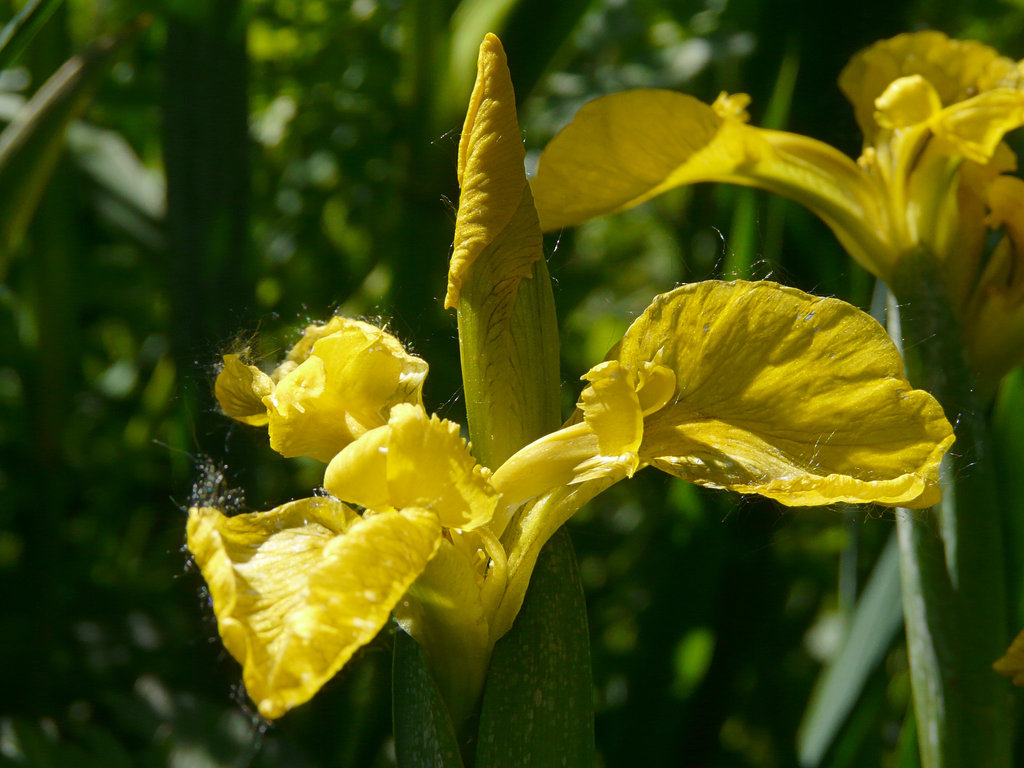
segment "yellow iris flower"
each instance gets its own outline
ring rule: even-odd
[[[1005,173],[1016,169],[1016,158],[1001,139],[1024,122],[1024,94],[1021,65],[976,42],[952,40],[937,31],[905,34],[879,42],[856,55],[839,76],[839,85],[852,104],[864,137],[864,149],[856,162],[825,143],[793,133],[756,128],[748,124],[748,95],[721,95],[713,105],[667,90],[635,90],[602,97],[585,106],[542,152],[533,189],[542,226],[546,231],[574,225],[594,216],[631,207],[672,188],[696,182],[719,181],[760,188],[794,199],[822,218],[852,257],[874,274],[898,289],[900,261],[923,249],[935,260],[974,364],[983,376],[994,381],[1024,358],[1024,206],[1024,182]],[[1002,226],[1004,239],[986,263],[985,245],[989,230]]]
[[[898,353],[878,323],[848,304],[768,283],[735,282],[688,285],[656,298],[604,360],[586,373],[578,407],[562,428],[520,447],[492,471],[477,462],[456,424],[428,415],[419,398],[426,365],[384,330],[342,317],[312,328],[271,376],[229,354],[215,391],[226,414],[250,424],[269,426],[273,446],[286,455],[306,455],[327,460],[323,494],[268,511],[229,516],[210,506],[189,510],[188,546],[207,582],[225,647],[242,664],[245,687],[264,717],[275,718],[309,698],[393,617],[423,647],[456,723],[470,714],[477,703],[494,644],[513,625],[540,549],[554,531],[594,495],[648,465],[698,484],[769,496],[791,506],[844,501],[929,506],[938,499],[938,464],[954,437],[938,403],[907,383]],[[498,38],[489,35],[481,49],[479,75],[460,149],[461,199],[449,285],[449,307],[480,286],[480,269],[498,277],[498,306],[487,305],[493,328],[516,328],[516,299],[540,238],[524,173],[510,77]],[[494,355],[484,380],[518,381],[517,352]]]

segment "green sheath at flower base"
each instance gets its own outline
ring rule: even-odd
[[[479,459],[492,469],[523,445],[556,427],[560,421],[558,334],[551,288],[543,253],[542,236],[524,168],[525,153],[516,116],[515,98],[504,52],[496,36],[488,35],[480,47],[477,77],[460,142],[458,176],[461,189],[445,307],[457,307],[463,376],[470,433]]]

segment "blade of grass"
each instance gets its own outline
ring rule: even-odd
[[[884,656],[899,628],[902,620],[902,611],[900,599],[899,552],[895,534],[886,544],[876,564],[865,589],[857,603],[850,626],[837,657],[823,672],[816,685],[798,732],[797,745],[799,763],[806,768],[818,766],[836,737],[861,693],[869,676]]]
[[[85,111],[97,87],[108,71],[120,49],[146,22],[141,20],[133,23],[119,36],[102,38],[82,54],[72,57],[54,73],[16,115],[0,135],[0,187],[5,193],[0,200],[0,277],[4,271],[7,261],[19,244],[61,155],[68,126]]]
[[[63,0],[29,0],[7,24],[0,31],[0,71],[11,67]]]

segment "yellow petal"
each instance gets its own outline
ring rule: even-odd
[[[852,160],[824,143],[795,134],[754,128],[734,117],[736,97],[719,98],[716,109],[686,95],[669,91],[640,89],[611,95],[589,102],[543,151],[532,187],[542,229],[551,230],[574,225],[598,215],[630,208],[670,189],[686,184],[715,181],[751,186],[787,196],[806,206],[829,225],[853,255],[878,275],[892,257],[884,238],[884,223],[876,190]]]
[[[943,110],[932,122],[932,129],[936,135],[946,140],[963,156],[980,164],[986,164],[991,160],[1006,133],[1024,125],[1024,92],[1003,88],[999,88],[982,93],[972,98],[961,101]]]
[[[875,119],[878,125],[887,129],[899,129],[927,122],[942,109],[941,101],[933,86],[919,74],[894,80],[878,98],[875,103],[876,108]]]
[[[1024,360],[1024,181],[1014,176],[998,176],[987,186],[987,196],[990,213],[985,222],[990,228],[1003,227],[1004,236],[991,253],[973,294],[964,324],[965,339],[972,360],[982,378],[992,382],[998,381],[1004,374]]]
[[[287,457],[304,456],[327,462],[343,447],[351,442],[359,434],[358,426],[349,420],[342,392],[328,381],[324,361],[318,357],[313,356],[291,371],[277,386],[274,393],[266,397],[265,401],[269,415],[269,434],[271,448]]]
[[[470,714],[478,701],[483,685],[492,647],[488,619],[481,597],[481,582],[474,566],[452,542],[443,538],[438,550],[421,575],[394,609],[394,615],[400,626],[418,642],[425,652],[449,707],[459,707],[464,711],[451,713],[455,722]]]
[[[192,508],[188,516],[188,546],[208,585],[221,637],[228,652],[243,665],[243,679],[248,693],[264,717],[276,718],[310,698],[343,666],[357,649],[369,642],[386,623],[393,607],[423,570],[439,544],[440,527],[435,514],[420,510],[387,513],[361,519],[341,503],[329,498],[301,499],[268,512],[227,517],[212,508]]]
[[[238,355],[228,354],[223,356],[224,366],[215,380],[215,395],[226,415],[232,418],[254,426],[265,426],[268,422],[267,409],[263,402],[263,398],[273,392],[274,384],[270,377],[254,366],[244,364]]]
[[[637,394],[636,376],[615,361],[608,361],[592,368],[584,377],[589,383],[582,393],[580,406],[587,426],[597,435],[599,452],[590,460],[573,467],[573,482],[581,482],[606,474],[612,466],[619,467],[626,477],[632,477],[639,465],[637,453],[643,434],[643,414]]]
[[[824,504],[842,501],[928,506],[938,500],[938,463],[953,439],[951,429],[935,399],[911,387],[904,377],[901,359],[883,329],[868,316],[842,301],[818,298],[774,284],[738,282],[689,284],[659,297],[631,327],[612,355],[628,368],[656,359],[677,375],[674,399],[645,418],[641,459],[672,474],[699,484],[764,495],[790,505]]]
[[[999,673],[1011,679],[1016,686],[1024,686],[1024,632],[1021,632],[1014,640],[1004,656],[993,664],[993,669]]]
[[[544,149],[532,187],[542,229],[547,231],[575,225],[592,217],[636,205],[667,189],[666,180],[675,170],[686,163],[695,162],[728,173],[746,158],[742,146],[722,145],[713,156],[705,159],[701,154],[714,140],[724,121],[712,108],[689,96],[668,91],[641,89],[606,96],[585,104],[574,119]]]
[[[509,224],[520,207],[527,187],[524,166],[525,154],[516,114],[514,93],[505,55],[498,38],[489,33],[480,47],[477,78],[471,98],[459,145],[458,178],[461,190],[445,307],[456,307],[465,275],[485,248],[496,240]],[[508,277],[529,278],[531,262],[542,257],[540,232],[532,239],[528,230],[524,230],[525,240],[517,244],[517,257]]]
[[[489,521],[497,504],[498,494],[489,481],[490,472],[477,463],[459,434],[459,425],[427,415],[421,407],[402,404],[393,409],[388,427],[368,433],[342,451],[330,462],[325,475],[324,488],[339,498],[373,509],[416,507],[430,509],[436,513],[446,528],[473,529]]]
[[[654,364],[639,366],[640,371],[623,366],[618,361],[610,360],[595,366],[582,378],[588,382],[582,393],[578,410],[564,427],[529,444],[512,456],[495,471],[492,483],[502,494],[502,507],[491,529],[502,531],[513,511],[523,503],[562,486],[575,485],[602,480],[611,483],[632,476],[642,464],[638,452],[643,437],[645,413],[662,407],[674,393],[675,375],[665,367]]]
[[[282,374],[287,372],[307,359],[312,352],[314,344],[322,338],[345,330],[362,328],[367,332],[372,333],[374,327],[362,322],[339,316],[334,316],[325,324],[310,324],[303,331],[299,340],[289,351],[285,361],[288,364]],[[276,381],[281,376],[275,376]]]
[[[855,55],[841,73],[839,80],[840,88],[854,107],[857,120],[868,144],[873,144],[878,125],[875,121],[876,100],[893,82],[902,77],[919,75],[933,87],[942,105],[947,106],[999,86],[1015,87],[1020,76],[1016,63],[999,55],[997,51],[978,42],[953,40],[935,30],[900,35],[876,43]]]
[[[327,326],[311,326],[279,371],[288,371],[280,375],[275,391],[263,399],[269,413],[271,447],[286,456],[307,456],[326,462],[351,441],[366,431],[386,424],[391,408],[400,403],[420,404],[422,387],[427,371],[427,363],[407,353],[398,341],[384,330],[364,322],[336,317]]]

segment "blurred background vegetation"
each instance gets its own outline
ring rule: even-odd
[[[857,155],[861,137],[834,81],[849,56],[877,39],[924,26],[981,39],[1016,59],[1024,55],[1024,4],[1008,2],[865,0],[813,4],[794,0],[248,0],[69,0],[41,3],[29,43],[0,59],[0,121],[6,124],[65,60],[107,35],[127,36],[116,59],[94,66],[63,144],[45,135],[21,154],[56,162],[30,222],[29,171],[0,165],[0,215],[26,218],[25,236],[3,241],[0,271],[0,764],[51,766],[385,766],[390,764],[390,643],[387,630],[310,703],[267,728],[239,694],[240,668],[222,649],[201,582],[182,549],[188,502],[216,499],[261,510],[307,493],[322,479],[320,464],[277,457],[262,435],[218,415],[211,382],[221,354],[247,346],[269,358],[286,349],[303,325],[338,312],[381,320],[431,364],[426,405],[450,419],[462,417],[455,318],[440,309],[457,197],[455,155],[479,41],[487,30],[499,33],[507,49],[530,160],[585,100],[639,85],[680,89],[711,101],[721,90],[749,92],[754,122],[813,135]],[[608,766],[916,766],[898,599],[884,547],[895,527],[890,512],[855,507],[785,512],[775,503],[697,489],[656,474],[616,488],[570,523],[590,607],[599,751]],[[751,191],[704,186],[675,191],[627,214],[609,217],[547,240],[563,335],[563,376],[567,408],[580,390],[577,380],[656,294],[686,280],[763,276],[870,308],[873,285],[816,219],[795,205]],[[1020,459],[1022,376],[1011,376],[994,404],[1006,460]],[[1023,549],[1018,523],[1012,526],[1016,586]],[[0,22],[7,23],[24,3],[0,0]],[[823,696],[821,675],[841,667]],[[1024,521],[1019,492],[1007,509]]]

